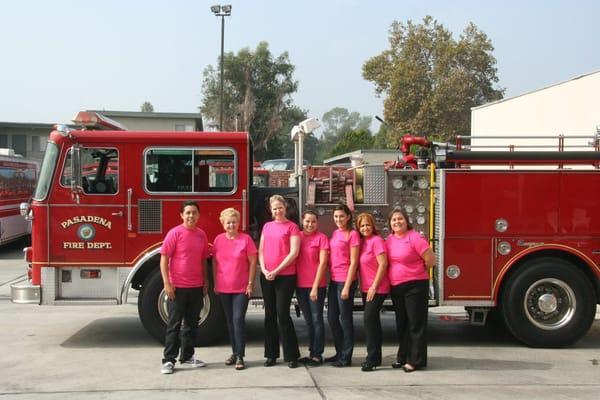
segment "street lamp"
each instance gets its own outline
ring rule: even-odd
[[[232,5],[214,5],[209,8],[217,17],[221,17],[221,47],[220,70],[220,126],[219,130],[223,131],[224,100],[224,17],[231,15]]]

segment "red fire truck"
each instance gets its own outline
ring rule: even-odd
[[[514,336],[529,346],[555,347],[572,344],[583,336],[591,326],[600,297],[600,202],[598,198],[600,155],[597,135],[590,152],[569,150],[536,152],[464,150],[466,146],[432,143],[423,138],[404,137],[402,159],[395,163],[344,168],[314,167],[306,171],[300,188],[268,188],[252,186],[252,143],[247,133],[169,132],[124,131],[100,115],[80,112],[73,122],[86,128],[74,131],[59,125],[51,132],[36,191],[29,206],[22,209],[33,222],[32,246],[25,251],[30,277],[30,282],[12,285],[12,300],[17,303],[62,304],[125,304],[132,289],[139,291],[138,308],[141,321],[153,337],[163,340],[167,308],[158,266],[160,244],[167,230],[180,223],[178,210],[183,200],[195,200],[201,205],[200,223],[211,241],[222,229],[217,216],[225,206],[240,209],[242,229],[256,237],[268,217],[265,199],[276,191],[292,200],[292,219],[306,206],[317,211],[323,232],[332,231],[332,211],[336,201],[345,201],[357,212],[371,212],[384,235],[388,232],[385,222],[388,213],[400,205],[407,210],[415,228],[431,239],[439,262],[431,272],[430,306],[454,305],[467,307],[472,324],[484,324],[490,312],[497,314]],[[210,290],[201,317],[198,343],[208,343],[224,335],[222,316]],[[224,164],[232,168],[226,180],[217,178]],[[534,169],[531,164],[553,166],[549,169]],[[409,153],[410,144],[420,148],[415,155]],[[587,165],[587,170],[574,168]]]
[[[4,244],[30,234],[31,228],[30,223],[21,216],[19,210],[21,203],[28,201],[34,189],[37,178],[38,167],[38,163],[31,160],[27,160],[20,155],[16,155],[12,149],[0,149],[0,245]]]

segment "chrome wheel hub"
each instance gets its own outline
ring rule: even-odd
[[[561,280],[552,278],[545,278],[537,281],[530,285],[525,294],[523,305],[525,314],[530,322],[537,327],[544,330],[556,330],[563,327],[572,321],[576,308],[576,297],[571,287],[565,282]]]

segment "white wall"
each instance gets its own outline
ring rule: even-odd
[[[600,125],[600,71],[529,93],[472,109],[471,120],[471,136],[478,136],[507,135],[514,136],[557,136],[561,134],[567,136],[583,135],[592,137]],[[546,139],[501,140],[483,139],[472,139],[472,145],[481,145],[500,144],[506,147],[510,144],[523,145],[557,145],[558,140]],[[565,139],[565,145],[584,145],[589,141],[584,139]],[[537,148],[537,150],[550,150],[550,148]],[[569,150],[583,150],[583,148],[572,148]],[[529,148],[525,150],[536,150]]]

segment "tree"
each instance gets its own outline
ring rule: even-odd
[[[256,159],[265,159],[280,153],[281,149],[271,145],[271,141],[282,131],[285,112],[293,107],[290,95],[296,92],[298,84],[292,77],[295,68],[290,62],[287,51],[274,58],[269,50],[267,42],[261,42],[254,51],[244,48],[236,54],[231,52],[224,55],[224,113],[223,130],[238,130],[249,131],[254,142]],[[209,65],[204,71],[203,86],[203,99],[200,109],[204,117],[209,120],[208,126],[217,126],[220,112],[220,79],[219,70]]]
[[[322,118],[323,128],[323,134],[319,143],[317,158],[320,162],[325,158],[330,156],[332,150],[343,137],[346,132],[357,130],[368,130],[371,123],[372,118],[368,116],[362,116],[357,112],[349,112],[346,108],[336,107],[325,113]]]
[[[142,112],[154,112],[154,108],[152,104],[150,102],[146,101],[141,105],[140,110]]]
[[[350,130],[343,134],[341,139],[333,148],[330,154],[330,157],[361,149],[368,149],[372,148],[373,144],[373,138],[370,131],[365,129]]]
[[[363,66],[363,77],[375,84],[377,94],[386,96],[384,103],[384,119],[391,125],[388,140],[397,143],[398,137],[408,133],[418,135],[425,135],[446,141],[457,134],[468,134],[470,130],[470,108],[491,101],[500,100],[503,96],[504,90],[493,86],[498,82],[496,60],[492,55],[493,47],[490,40],[471,22],[456,41],[449,31],[430,16],[426,16],[421,24],[415,24],[409,20],[406,24],[396,21],[391,26],[389,38],[390,48],[370,59]]]

